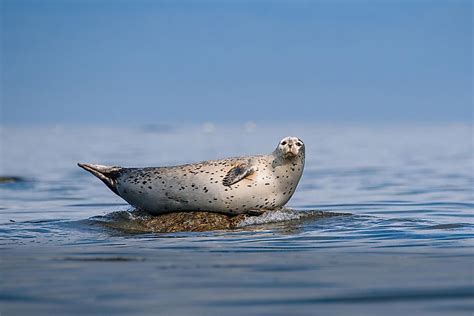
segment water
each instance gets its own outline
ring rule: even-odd
[[[372,126],[279,124],[265,126],[176,126],[154,125],[142,127],[4,127],[1,132],[1,175],[18,176],[23,180],[0,185],[0,218],[1,276],[0,312],[5,315],[32,314],[123,314],[206,315],[215,314],[238,315],[337,315],[398,314],[470,315],[474,312],[473,193],[474,181],[473,136],[470,124]],[[298,136],[306,142],[307,158],[305,172],[296,193],[287,205],[293,210],[251,220],[237,230],[196,233],[161,234],[148,232],[136,234],[100,224],[97,219],[129,211],[129,206],[105,187],[101,182],[76,166],[77,161],[139,167],[176,164],[229,156],[270,152],[281,138],[288,135]],[[320,219],[308,216],[314,211],[328,211],[351,214]]]

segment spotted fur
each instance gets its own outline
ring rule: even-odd
[[[206,211],[230,214],[237,214],[274,209],[282,206],[287,203],[295,191],[303,172],[305,160],[305,145],[300,139],[293,137],[285,137],[271,154],[254,156],[231,158],[170,167],[134,168],[111,167],[88,164],[78,164],[83,168],[97,176],[115,192],[130,204],[136,207],[154,214],[182,211]]]

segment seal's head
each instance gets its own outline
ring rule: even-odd
[[[304,155],[305,147],[304,143],[299,138],[295,137],[288,136],[288,137],[283,138],[280,142],[276,150],[279,154],[281,154],[284,158],[289,159],[302,155]]]

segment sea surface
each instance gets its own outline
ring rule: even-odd
[[[70,126],[26,127],[1,127],[0,176],[16,177],[0,185],[0,315],[62,315],[69,314],[108,315],[446,315],[474,315],[474,151],[472,126],[468,124],[398,124],[376,125],[316,124],[279,123],[265,124],[154,125],[122,127]],[[236,230],[195,233],[134,233],[102,224],[103,218],[113,218],[110,214],[128,214],[131,208],[97,179],[77,166],[77,161],[134,167],[171,165],[225,157],[272,152],[281,138],[288,135],[299,136],[306,144],[306,164],[304,174],[295,194],[287,205],[290,210],[252,221]],[[313,211],[328,211],[349,214],[321,219],[308,216]]]

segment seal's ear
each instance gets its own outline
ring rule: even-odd
[[[241,163],[229,170],[225,177],[223,179],[222,184],[225,186],[230,186],[240,181],[254,173],[255,171],[254,167],[251,165],[250,160],[249,162],[245,162]]]

